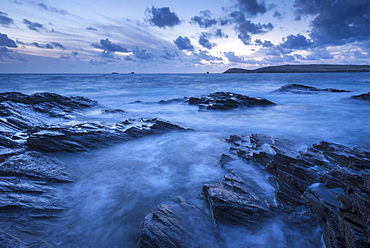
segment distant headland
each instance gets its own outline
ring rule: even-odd
[[[290,65],[272,66],[264,67],[256,69],[251,70],[239,68],[231,68],[222,73],[307,73],[330,72],[370,72],[370,65],[342,65],[320,64],[309,64],[307,65]]]

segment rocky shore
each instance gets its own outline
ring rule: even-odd
[[[180,196],[172,202],[161,203],[144,217],[141,226],[138,247],[207,247],[207,241],[221,242],[219,225],[241,226],[250,230],[262,225],[267,225],[277,216],[282,216],[283,225],[294,226],[298,233],[316,233],[319,225],[322,229],[323,240],[327,248],[352,247],[370,247],[370,151],[345,146],[325,141],[315,144],[304,151],[294,150],[288,141],[261,134],[246,135],[232,135],[224,141],[230,144],[229,153],[220,154],[219,164],[226,174],[216,182],[205,183],[199,190],[199,199],[186,199]],[[127,112],[120,109],[105,109],[95,101],[84,97],[68,97],[50,93],[39,93],[28,95],[17,92],[0,93],[0,220],[0,247],[56,247],[38,236],[41,229],[45,229],[44,220],[55,218],[68,209],[68,204],[59,200],[56,193],[61,184],[73,183],[77,179],[68,171],[67,166],[53,156],[53,152],[83,152],[150,135],[158,135],[168,132],[189,130],[178,125],[158,118],[130,118],[114,123],[88,120],[84,112],[93,109],[100,110],[101,115],[118,114],[124,117]],[[186,104],[198,106],[199,110],[231,110],[242,107],[261,107],[277,105],[267,99],[228,92],[217,92],[204,96],[166,100],[157,104]],[[234,161],[254,167],[266,175],[274,193],[273,197],[267,195],[265,189],[231,168]],[[320,89],[302,85],[287,85],[277,91],[300,93],[321,91],[330,92],[348,92],[344,90]],[[350,97],[354,99],[368,100],[368,93]],[[321,239],[312,240],[311,247],[320,247]],[[287,236],[287,242],[298,242],[295,235]]]

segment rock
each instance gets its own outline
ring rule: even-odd
[[[18,92],[7,92],[5,93],[0,93],[0,116],[2,119],[0,122],[0,127],[5,130],[15,132],[34,127],[44,125],[50,122],[48,117],[69,118],[73,118],[71,117],[81,114],[77,111],[80,110],[97,106],[97,102],[81,96],[68,97],[52,93],[37,93],[30,95],[23,94]]]
[[[320,92],[332,92],[336,93],[345,92],[350,92],[352,91],[333,89],[334,88],[319,89],[314,87],[302,85],[300,84],[287,84],[274,91],[270,92],[273,93],[286,93],[286,92],[298,94],[310,94]]]
[[[349,99],[354,99],[359,100],[370,101],[370,92],[366,93],[365,93],[358,95],[351,96]]]
[[[131,140],[135,138],[139,138],[147,135],[163,133],[172,130],[185,130],[185,129],[175,124],[155,118],[151,119],[142,118],[140,119],[129,119],[115,124],[96,122],[84,122],[77,124],[67,125],[69,124],[61,124],[38,128],[29,131],[30,135],[26,143],[28,149],[32,150],[49,152],[64,151],[72,152],[79,151],[86,151],[95,148],[119,142]]]
[[[233,224],[243,224],[247,225],[252,224],[256,224],[262,222],[264,218],[269,217],[271,213],[269,205],[258,197],[255,188],[242,180],[241,178],[234,174],[227,174],[222,181],[216,184],[207,184],[203,186],[203,191],[210,205],[214,218],[218,221]]]
[[[182,103],[187,102],[189,98],[188,97],[185,97],[181,98],[176,98],[168,100],[161,100],[157,103],[161,104],[165,104],[178,103]]]
[[[105,110],[101,110],[101,113],[105,115],[106,114],[123,114],[127,112],[121,109],[103,109]]]
[[[53,158],[44,155],[38,152],[26,152],[20,154],[14,155],[7,158],[4,162],[0,163],[0,176],[12,176],[33,178],[51,181],[68,182],[73,181],[69,175],[65,166],[59,161]]]
[[[289,149],[284,141],[261,135],[239,136],[234,135],[228,139],[233,145],[230,153],[247,161],[252,161],[266,168],[268,172],[275,176],[278,185],[276,194],[279,201],[290,206],[307,205],[321,220],[323,228],[323,235],[326,247],[370,247],[370,241],[370,156],[370,152],[357,148],[350,148],[345,146],[323,141],[299,153]]]
[[[218,92],[207,95],[209,96],[195,97],[190,97],[188,101],[189,105],[198,105],[200,109],[219,110],[227,110],[242,107],[247,107],[264,106],[275,105],[275,104],[263,98],[255,97],[251,97],[239,94],[227,92]]]

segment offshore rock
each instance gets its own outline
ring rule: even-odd
[[[235,93],[227,92],[217,92],[207,95],[209,96],[195,97],[190,97],[188,101],[189,105],[198,105],[199,109],[218,110],[226,110],[233,109],[241,107],[248,107],[265,106],[276,105],[272,102],[263,98],[257,97],[251,97]]]
[[[300,84],[287,84],[276,90],[271,92],[272,93],[285,93],[290,92],[288,93],[303,94],[309,94],[321,92],[332,92],[336,93],[345,92],[350,92],[352,91],[333,89],[334,88],[319,89],[314,87],[302,85]]]
[[[352,148],[324,141],[309,148],[304,152],[297,152],[290,150],[288,142],[263,135],[255,134],[250,136],[231,136],[229,140],[233,145],[231,152],[242,159],[254,162],[266,168],[268,172],[275,176],[278,184],[276,195],[280,203],[291,205],[307,205],[321,219],[324,241],[327,247],[370,247],[370,152],[357,148]]]
[[[85,151],[105,145],[116,143],[122,141],[126,141],[152,134],[157,134],[172,130],[184,130],[184,128],[169,122],[155,118],[150,119],[144,118],[138,119],[130,119],[114,124],[98,122],[84,122],[76,124],[61,124],[38,128],[29,131],[29,137],[26,142],[28,149],[32,150],[48,152],[65,151],[70,152],[81,151]]]
[[[358,95],[351,96],[349,99],[354,99],[359,100],[370,101],[370,92],[369,92],[367,93],[366,93]]]
[[[270,208],[268,204],[259,198],[257,193],[253,187],[234,174],[227,174],[222,181],[216,184],[207,184],[203,186],[203,192],[209,202],[214,218],[221,222],[233,224],[243,224],[247,225],[260,223],[265,218],[270,216]]]

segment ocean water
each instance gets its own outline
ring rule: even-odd
[[[227,172],[219,166],[220,156],[228,151],[229,145],[225,140],[232,134],[245,135],[259,133],[288,140],[294,149],[302,150],[323,140],[350,146],[357,146],[370,149],[370,103],[361,101],[345,99],[350,96],[370,92],[370,73],[304,73],[296,74],[98,74],[0,74],[1,92],[16,91],[28,94],[39,92],[52,92],[69,96],[82,95],[98,101],[103,109],[125,109],[125,114],[101,115],[99,110],[86,111],[84,119],[112,122],[139,117],[158,117],[195,130],[191,132],[172,132],[167,134],[147,137],[85,153],[68,154],[64,153],[51,154],[66,163],[76,179],[75,183],[60,186],[58,194],[61,199],[68,203],[69,209],[49,225],[53,226],[43,238],[57,247],[133,247],[137,245],[141,222],[146,214],[161,203],[171,204],[182,199],[196,206],[209,216],[209,208],[200,195],[203,184],[218,182],[230,170],[240,175],[245,180],[253,181],[264,189],[267,201],[274,202],[274,192],[265,172],[251,165],[236,161]],[[279,215],[254,228],[246,228],[238,226],[219,225],[215,226],[206,219],[194,221],[188,220],[189,231],[195,240],[189,247],[271,247],[316,247],[321,247],[321,230],[317,224],[307,229],[291,227]],[[161,100],[206,95],[218,91],[225,91],[265,98],[278,105],[270,107],[237,109],[229,111],[199,111],[197,107],[178,102],[167,104],[157,104]],[[348,93],[319,92],[315,94],[279,94],[270,92],[286,84],[302,84],[319,88],[333,88],[353,91]]]

